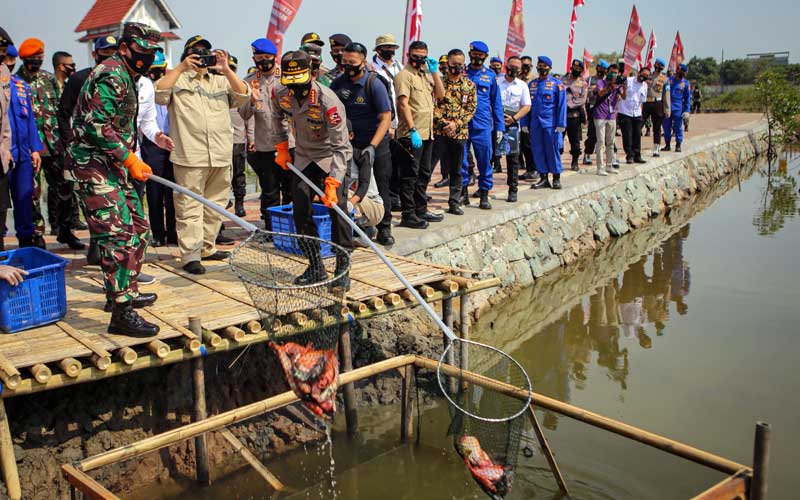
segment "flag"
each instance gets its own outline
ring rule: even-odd
[[[583,58],[584,64],[584,71],[583,75],[585,79],[589,74],[590,67],[594,61],[594,58],[588,50],[584,48]]]
[[[571,67],[574,41],[575,33],[575,27],[578,19],[577,16],[577,7],[585,5],[585,0],[574,0],[573,4],[573,8],[571,18],[570,31],[567,54],[566,72],[569,72]]]
[[[644,67],[646,67],[651,70],[655,56],[655,50],[657,47],[657,43],[656,36],[653,29],[651,32],[647,48],[647,54],[644,63]]]
[[[676,36],[669,62],[669,70],[675,71],[678,65],[682,64],[684,60],[684,49],[680,35],[679,30],[676,34]]]
[[[645,35],[641,25],[636,7],[634,5],[632,11],[631,17],[627,33],[623,54],[625,67],[621,73],[626,76],[630,68],[632,68],[639,57],[646,43]]]
[[[526,45],[523,15],[523,0],[512,0],[511,12],[509,21],[504,62],[508,60],[509,57],[514,56],[520,57]]]
[[[421,39],[422,19],[423,15],[422,8],[422,0],[407,0],[406,19],[404,41],[404,61],[407,62],[408,49],[412,41],[417,41]]]
[[[267,38],[275,43],[279,58],[282,53],[283,36],[288,29],[296,15],[300,7],[302,0],[274,0],[267,34]]]

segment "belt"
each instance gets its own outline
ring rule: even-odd
[[[662,100],[662,98],[658,97],[660,98],[649,98],[648,97],[647,102],[661,102]]]

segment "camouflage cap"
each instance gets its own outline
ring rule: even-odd
[[[138,45],[142,48],[149,50],[154,50],[161,47],[157,44],[161,39],[161,35],[160,31],[145,24],[129,22],[124,24],[122,39],[124,41],[130,40]]]

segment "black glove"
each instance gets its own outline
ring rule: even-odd
[[[374,166],[375,156],[376,154],[375,147],[371,144],[362,150],[362,158],[368,163],[370,167]]]

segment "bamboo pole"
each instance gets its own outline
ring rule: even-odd
[[[358,420],[357,403],[354,386],[351,382],[342,387],[345,407],[345,414],[348,436],[352,438],[356,437],[358,433]],[[339,356],[340,356],[342,367],[341,373],[353,372],[352,354],[350,334],[350,326],[349,322],[344,322],[340,326]]]
[[[413,397],[412,386],[414,377],[415,369],[414,365],[408,365],[402,368],[404,374],[402,378],[401,397],[401,415],[400,438],[401,442],[408,444],[413,436]]]
[[[200,350],[202,344],[199,338],[195,337],[193,338],[185,338],[183,343],[185,348],[192,352],[195,352]]]
[[[103,371],[107,370],[111,363],[111,359],[110,355],[101,355],[96,353],[91,356],[90,361],[98,370]]]
[[[564,479],[558,466],[553,453],[535,414],[533,406],[529,404],[528,411],[528,415],[535,433],[538,441],[552,472],[561,492],[564,496],[569,497],[570,495]]]
[[[309,321],[308,317],[304,314],[300,312],[293,312],[288,315],[289,320],[297,326],[302,327],[306,325]]]
[[[403,304],[403,299],[396,293],[390,293],[383,298],[385,303],[392,307],[397,307]]]
[[[4,356],[0,352],[0,378],[7,389],[15,389],[21,383],[21,375],[14,365]]]
[[[165,358],[170,352],[170,347],[161,340],[154,340],[146,344],[146,348],[152,353],[161,359]]]
[[[767,481],[769,469],[769,458],[771,431],[769,423],[758,421],[756,425],[754,448],[753,469],[753,475],[750,490],[750,495],[749,500],[765,500],[767,496],[768,485]]]
[[[241,342],[244,338],[246,334],[243,330],[235,326],[229,326],[224,328],[222,332],[224,336],[230,340],[237,342]]]
[[[455,281],[451,279],[448,279],[437,283],[436,282],[434,286],[440,290],[446,293],[452,294],[458,292],[459,288],[459,284]]]
[[[82,367],[81,362],[73,358],[65,358],[59,362],[59,366],[64,373],[66,375],[71,378],[75,378],[79,374]]]
[[[260,333],[263,329],[262,325],[259,321],[251,320],[245,324],[245,329],[248,334],[255,334]]]
[[[138,358],[138,355],[135,350],[129,347],[125,347],[116,351],[116,354],[119,359],[121,359],[124,364],[129,366],[135,363]]]
[[[235,451],[243,457],[270,486],[277,491],[284,491],[286,488],[281,481],[264,466],[262,462],[238,439],[234,436],[230,430],[226,428],[222,428],[219,432],[233,447]]]
[[[10,500],[20,500],[22,496],[18,471],[14,451],[9,419],[5,409],[4,401],[0,398],[0,465],[2,468],[3,477],[6,487],[8,496]]]
[[[368,313],[369,309],[367,305],[361,302],[355,301],[351,301],[350,304],[356,314],[363,314]]]
[[[41,384],[45,384],[49,380],[52,374],[51,370],[44,364],[37,364],[29,368],[31,374],[36,381]]]
[[[318,309],[314,309],[309,312],[309,315],[312,319],[321,323],[330,320],[330,315],[327,310],[319,308]]]
[[[203,341],[212,347],[218,347],[222,342],[222,338],[216,333],[212,331],[203,329],[202,334]]]
[[[85,495],[90,500],[120,500],[120,499],[91,477],[68,464],[61,465],[62,472],[72,487],[75,488]],[[75,494],[72,498],[76,498]]]
[[[442,319],[446,326],[452,331],[453,323],[453,299],[449,297],[442,301]],[[448,381],[448,389],[451,394],[455,394],[457,390],[456,380],[451,377]],[[454,363],[454,353],[452,348],[447,353],[447,363],[453,365]],[[442,333],[443,349],[447,349],[450,342],[448,336]]]
[[[373,310],[378,311],[385,309],[385,304],[383,300],[379,297],[375,297],[369,300],[369,305]]]
[[[298,401],[297,397],[293,392],[290,391],[232,410],[209,417],[207,419],[165,432],[161,434],[87,458],[79,463],[78,469],[87,472],[119,461],[128,460],[217,429],[226,426],[281,408]],[[340,387],[350,383],[398,368],[415,362],[416,357],[412,355],[405,355],[392,358],[348,372],[340,374],[338,381]]]
[[[743,471],[738,474],[730,476],[703,492],[692,498],[691,500],[747,500],[747,482],[749,478],[748,474]]]
[[[205,420],[207,415],[204,370],[204,362],[202,357],[192,359],[194,410],[194,419],[196,423]],[[206,485],[210,485],[209,462],[206,434],[202,434],[195,437],[196,477],[199,484]],[[192,316],[189,319],[190,330],[197,334],[202,333],[202,323],[199,317]]]
[[[471,321],[470,310],[471,305],[468,296],[465,295],[460,297],[459,306],[459,318],[460,322],[459,329],[459,338],[463,340],[469,340],[470,336]],[[459,343],[461,350],[459,358],[461,369],[469,370],[471,366],[469,358],[469,348],[464,348],[470,344]]]
[[[431,287],[427,285],[422,285],[418,288],[419,294],[427,300],[427,299],[431,299],[434,295],[435,294],[435,290]]]
[[[414,297],[412,293],[408,290],[404,289],[399,292],[399,293],[401,297],[404,301],[414,303],[416,302]]]

